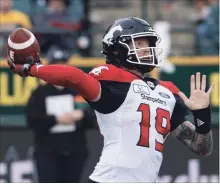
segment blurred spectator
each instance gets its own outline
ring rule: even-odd
[[[94,112],[89,108],[81,96],[71,89],[61,87],[48,84],[43,86],[39,86],[32,94],[27,104],[26,111],[27,123],[32,130],[34,135],[35,157],[39,183],[40,182],[61,183],[65,183],[69,182],[74,183],[78,183],[88,154],[87,149],[85,133],[86,128],[94,128],[96,124],[96,120]],[[68,59],[68,53],[61,50],[54,50],[49,53],[49,64],[53,64],[66,63]]]
[[[164,20],[159,20],[154,23],[154,26],[153,26],[158,35],[160,36],[161,40],[158,44],[159,47],[163,48],[164,52],[164,61],[163,65],[160,70],[162,72],[169,73],[167,74],[172,74],[174,73],[176,69],[175,70],[175,65],[170,62],[168,58],[170,56],[171,50],[171,34],[170,30],[171,26],[169,22]]]
[[[0,0],[0,30],[3,30],[10,31],[14,29],[19,26],[29,29],[31,29],[32,26],[29,18],[26,14],[17,10],[12,9],[13,1],[11,0]]]
[[[74,53],[78,52],[77,51],[78,47],[83,49],[84,50],[88,48],[90,43],[88,37],[84,35],[83,37],[78,38],[81,34],[83,26],[82,21],[82,17],[78,16],[73,16],[71,13],[70,9],[71,1],[69,0],[46,0],[46,6],[47,4],[46,10],[42,10],[39,12],[37,11],[33,17],[32,17],[35,29],[47,29],[52,32],[55,30],[59,30],[59,34],[52,34],[52,33],[47,35],[42,38],[43,39],[42,50],[43,52],[47,52],[50,47],[55,45],[59,47]]]
[[[200,25],[201,23],[205,23],[204,22],[208,16],[210,12],[210,7],[208,5],[207,0],[194,0],[194,6],[195,10],[192,14],[191,16],[191,20],[195,22],[197,24],[195,25]]]
[[[208,44],[206,46],[206,43],[202,43],[205,45],[206,49],[204,47],[204,55],[219,55],[219,1],[217,0],[208,0],[210,7],[210,13],[205,23],[206,27],[207,37],[206,35],[207,41],[211,43],[210,48]]]
[[[71,15],[68,8],[70,4],[70,0],[46,0],[46,4],[47,6],[45,11],[41,10],[41,12],[36,12],[36,13],[33,18],[33,22],[35,27],[39,28],[40,26],[41,28],[43,27],[58,28],[66,30],[79,30],[80,26],[79,22],[73,22]]]
[[[199,55],[218,55],[219,45],[219,41],[218,37],[219,33],[219,6],[217,0],[196,0],[195,3],[195,7],[198,13],[194,20],[195,20],[196,26],[196,54]]]

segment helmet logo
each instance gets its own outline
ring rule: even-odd
[[[122,25],[118,25],[110,29],[106,35],[104,36],[103,41],[105,43],[109,45],[112,45],[113,44],[112,40],[113,36],[116,31],[120,31],[120,32],[124,29],[120,26]]]

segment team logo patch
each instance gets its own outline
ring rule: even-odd
[[[106,66],[99,66],[101,67],[94,68],[90,73],[91,75],[91,73],[97,76],[101,73],[103,69],[108,70],[110,69]]]
[[[137,84],[133,84],[133,89],[135,93],[148,94],[150,94],[149,89],[147,86],[145,86]]]
[[[153,82],[149,81],[147,81],[148,86],[151,88],[155,88],[155,86]]]
[[[169,95],[163,92],[159,92],[159,94],[161,97],[169,99],[171,97]]]

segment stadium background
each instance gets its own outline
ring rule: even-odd
[[[214,150],[211,156],[206,158],[202,158],[198,157],[186,149],[170,136],[167,141],[164,154],[164,159],[158,179],[159,182],[219,182],[219,73],[219,52],[208,53],[199,42],[201,38],[197,36],[198,21],[195,17],[198,2],[195,0],[126,0],[109,0],[105,1],[95,0],[71,0],[71,5],[68,7],[74,20],[74,24],[81,25],[79,29],[75,29],[71,22],[72,27],[33,27],[31,29],[39,40],[42,48],[42,59],[44,63],[48,63],[46,57],[49,50],[54,44],[60,46],[59,41],[51,44],[47,37],[55,38],[70,35],[76,43],[72,43],[73,46],[67,47],[72,55],[69,64],[76,66],[87,72],[96,65],[104,63],[104,59],[101,54],[101,41],[103,33],[109,24],[114,20],[121,17],[132,16],[142,17],[148,21],[153,25],[162,21],[168,23],[170,27],[169,35],[170,33],[171,48],[169,54],[169,65],[175,65],[175,71],[170,72],[165,70],[154,70],[152,76],[162,80],[168,80],[172,81],[183,91],[189,95],[189,79],[190,75],[198,71],[202,72],[208,76],[208,85],[211,81],[215,82],[215,87],[211,97],[212,116],[213,122]],[[5,58],[6,54],[5,46],[10,30],[1,29],[0,40],[0,148],[0,182],[32,182],[37,181],[32,158],[33,151],[32,142],[32,135],[26,126],[23,112],[26,103],[31,92],[38,84],[43,82],[33,78],[26,78],[24,79],[14,75],[8,70]],[[102,139],[96,131],[90,130],[87,134],[89,144],[90,156],[87,162],[81,182],[86,182],[89,174],[91,173],[99,157],[102,145]],[[31,18],[40,11],[44,11],[46,5],[43,0],[14,0],[13,4],[13,8],[25,13]]]

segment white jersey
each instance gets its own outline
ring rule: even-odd
[[[181,122],[186,114],[182,113],[179,113],[184,107],[180,105],[175,94],[179,91],[172,83],[160,82],[153,79],[142,79],[131,73],[117,68],[112,65],[105,65],[94,69],[89,73],[100,81],[102,90],[100,99],[96,102],[90,102],[91,106],[95,109],[100,130],[100,131],[104,138],[104,145],[100,159],[94,171],[90,177],[91,180],[98,182],[153,182],[156,180],[163,158],[162,154],[164,142],[170,131],[179,126],[171,121],[179,119]],[[178,116],[177,118],[174,114],[174,111]],[[177,108],[179,112],[175,112]]]

